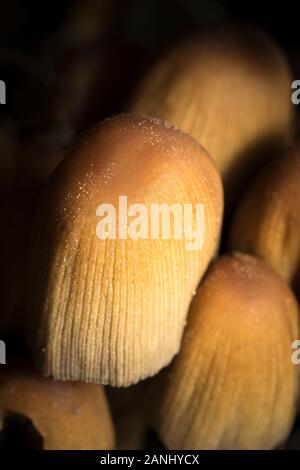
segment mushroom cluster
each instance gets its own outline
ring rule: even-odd
[[[290,97],[292,80],[288,62],[282,50],[268,34],[248,25],[232,23],[203,28],[199,32],[180,39],[151,63],[135,83],[121,92],[117,84],[120,67],[107,68],[115,47],[120,55],[124,47],[133,61],[134,51],[111,33],[114,8],[107,2],[88,1],[85,6],[78,1],[55,36],[47,39],[42,49],[51,51],[51,70],[62,72],[58,81],[41,85],[37,111],[23,119],[21,131],[10,117],[0,133],[0,207],[3,226],[0,235],[0,339],[7,343],[7,365],[0,365],[0,448],[63,449],[142,449],[152,446],[171,449],[274,449],[286,445],[298,412],[298,366],[292,361],[293,345],[299,336],[300,256],[300,145],[295,143],[295,118]],[[104,45],[110,37],[112,41],[108,51]]]

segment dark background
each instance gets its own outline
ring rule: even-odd
[[[0,108],[2,119],[12,118],[18,129],[18,134],[52,129],[79,130],[94,120],[122,110],[123,101],[130,91],[145,64],[163,48],[191,30],[226,19],[241,20],[257,25],[270,32],[286,51],[296,78],[300,78],[300,43],[299,28],[300,18],[298,2],[284,1],[274,2],[236,2],[224,0],[66,0],[55,2],[47,0],[41,1],[2,0],[0,16],[0,79],[5,80],[7,85],[7,106]],[[81,102],[77,103],[79,93],[72,92],[70,81],[84,70],[92,70],[96,61],[83,59],[94,51],[97,58],[97,73]],[[76,109],[65,120],[57,117],[54,101],[66,96]],[[97,106],[89,101],[94,94],[95,86],[99,88]],[[82,59],[81,65],[78,57],[81,53]]]

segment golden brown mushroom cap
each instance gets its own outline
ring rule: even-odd
[[[213,162],[204,149],[188,135],[161,121],[132,115],[121,115],[104,121],[92,129],[81,141],[59,167],[51,180],[40,206],[32,255],[30,301],[29,311],[32,315],[29,322],[31,341],[44,373],[58,379],[91,381],[120,386],[129,385],[156,373],[169,362],[178,351],[190,301],[198,283],[217,247],[222,215],[223,198],[220,178]],[[99,204],[108,203],[118,208],[120,194],[128,197],[128,205],[140,202],[150,209],[151,204],[204,204],[204,246],[199,250],[186,250],[186,239],[161,239],[133,239],[99,240],[95,229],[99,220],[95,213]]]
[[[38,446],[46,450],[102,450],[112,449],[114,445],[114,433],[111,419],[103,388],[97,385],[72,382],[58,382],[43,378],[29,365],[22,362],[14,362],[9,365],[4,366],[0,378],[0,436],[2,443],[14,447],[14,438],[18,437],[18,432],[29,433],[29,423],[33,426],[35,439],[30,441],[30,434],[24,434],[21,445]],[[8,435],[9,426],[12,434]]]
[[[300,294],[300,166],[300,144],[294,147],[271,163],[267,165],[250,186],[241,202],[236,214],[230,231],[229,242],[229,249],[253,254],[262,258],[280,274],[289,283],[294,287],[296,292]]]
[[[174,360],[160,390],[155,425],[157,432],[169,449],[272,449],[283,441],[291,428],[296,409],[297,369],[292,363],[292,342],[298,338],[298,306],[290,290],[277,274],[262,261],[250,256],[237,254],[232,256],[225,256],[211,265],[193,301],[180,353]]]
[[[247,25],[231,23],[205,29],[199,34],[177,44],[160,58],[149,70],[141,81],[129,104],[129,111],[169,121],[191,135],[205,147],[215,160],[223,179],[227,198],[230,203],[235,193],[249,173],[255,169],[262,157],[272,149],[282,147],[291,137],[293,114],[293,107],[291,103],[291,76],[287,62],[281,50],[268,34]]]

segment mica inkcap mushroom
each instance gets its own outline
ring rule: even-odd
[[[288,64],[283,52],[273,39],[265,32],[246,24],[231,22],[201,29],[199,33],[175,42],[147,71],[136,88],[128,105],[129,111],[167,120],[191,135],[203,145],[215,160],[224,182],[226,206],[230,205],[248,176],[273,149],[283,147],[291,140],[293,131],[293,108],[290,97],[292,79]]]
[[[140,116],[125,114],[103,120],[84,135],[54,173],[42,198],[36,220],[31,259],[29,313],[29,342],[44,374],[62,380],[80,380],[118,386],[126,386],[153,375],[170,362],[179,349],[189,305],[199,281],[216,251],[219,239],[223,206],[223,195],[220,177],[213,161],[204,149],[188,135],[165,122]],[[121,194],[127,197],[128,205],[143,204],[150,214],[152,204],[204,205],[204,243],[199,250],[187,250],[185,238],[177,239],[172,230],[169,238],[158,237],[134,238],[121,238],[118,231],[116,238],[99,239],[96,232],[99,219],[97,209],[103,203],[118,208]],[[117,226],[128,228],[117,212],[116,220]],[[196,215],[193,209],[191,223],[194,227]]]
[[[279,155],[266,165],[250,185],[242,198],[233,220],[229,235],[228,245],[230,250],[237,250],[255,255],[260,257],[277,271],[292,287],[298,296],[300,295],[300,165],[300,143],[297,144]]]
[[[28,362],[12,360],[4,368],[0,378],[0,448],[4,450],[24,448],[28,449],[59,450],[106,450],[114,448],[114,431],[109,409],[103,388],[97,385],[72,382],[51,381],[40,376],[36,370]]]
[[[299,337],[299,315],[297,302],[289,288],[281,278],[260,259],[247,255],[235,254],[231,256],[225,256],[212,263],[200,286],[192,304],[181,350],[159,383],[159,397],[151,414],[155,429],[166,446],[171,449],[222,449],[274,449],[286,439],[292,426],[296,411],[298,369],[292,362],[292,342]]]

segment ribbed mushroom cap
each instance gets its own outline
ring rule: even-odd
[[[232,256],[224,256],[210,267],[193,301],[181,350],[171,366],[168,374],[162,380],[156,411],[155,427],[163,442],[171,449],[261,449],[272,448],[281,443],[288,433],[292,424],[295,412],[297,383],[297,368],[291,362],[292,341],[298,337],[298,306],[290,290],[277,274],[262,261],[250,256],[236,254]]]
[[[220,178],[213,162],[204,149],[189,136],[161,121],[130,115],[121,115],[104,121],[95,127],[78,143],[53,176],[41,203],[37,220],[32,256],[30,300],[29,304],[31,341],[44,373],[59,379],[81,380],[121,386],[129,385],[156,373],[169,362],[178,351],[190,302],[198,283],[217,247],[222,215],[223,198]],[[97,207],[104,203],[113,205],[117,210],[116,218],[117,226],[128,227],[118,214],[119,195],[127,196],[128,206],[135,203],[144,204],[151,213],[151,204],[204,204],[204,243],[202,249],[187,250],[186,238],[174,239],[175,221],[171,220],[170,239],[163,239],[161,230],[158,239],[152,239],[148,229],[148,239],[120,238],[118,230],[115,239],[100,240],[95,230],[100,219],[96,215]],[[195,209],[192,224],[195,228]]]
[[[229,237],[229,248],[256,255],[262,258],[295,288],[296,292],[300,295],[300,168],[300,145],[298,144],[284,155],[267,165],[250,186],[240,204],[232,224]]]
[[[36,445],[45,450],[105,450],[114,448],[114,431],[105,395],[102,386],[73,382],[58,382],[43,378],[29,365],[20,361],[4,366],[0,379],[0,440],[3,446],[15,448],[14,439],[21,439],[20,445],[36,448]]]
[[[283,146],[291,137],[293,117],[293,107],[291,103],[291,75],[285,58],[281,50],[269,35],[245,24],[231,24],[208,28],[201,33],[177,44],[152,66],[141,81],[129,104],[130,111],[167,120],[189,133],[205,147],[215,160],[224,181],[226,193],[229,203],[249,172],[253,171],[263,156],[276,146]]]

